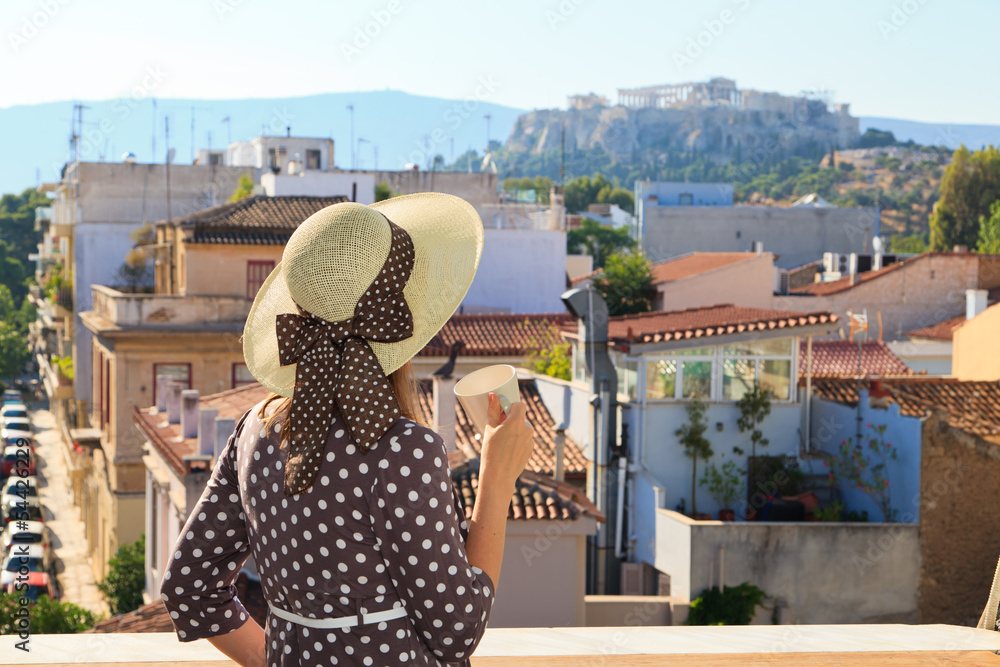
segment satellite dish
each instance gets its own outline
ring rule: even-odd
[[[884,251],[884,243],[881,237],[875,236],[872,241],[872,245],[875,253],[880,254]]]
[[[125,152],[122,156],[122,161],[126,163],[136,163],[136,157],[134,153],[130,152]]]
[[[176,154],[176,149],[174,148],[170,148],[167,153],[166,159],[166,163],[172,163]]]

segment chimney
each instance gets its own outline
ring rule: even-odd
[[[554,441],[555,449],[554,478],[559,482],[565,481],[565,471],[564,467],[565,453],[565,437],[566,423],[561,423],[556,426]]]
[[[198,390],[183,390],[181,394],[181,437],[186,438],[198,437],[198,422],[199,394]]]
[[[984,311],[987,307],[987,300],[988,294],[987,290],[973,289],[968,289],[966,292],[966,319],[969,321]]]
[[[432,427],[444,440],[447,454],[457,450],[456,421],[456,399],[454,391],[457,381],[454,377],[444,378],[437,376],[433,376],[432,407]]]
[[[185,388],[184,383],[174,382],[167,382],[167,393],[166,407],[169,424],[175,424],[180,422],[181,418],[181,393]]]
[[[197,433],[199,454],[206,456],[213,456],[215,451],[216,429],[215,422],[218,416],[218,409],[203,408],[199,410],[198,415]]]
[[[230,437],[236,429],[236,420],[229,418],[216,418],[214,425],[215,432],[214,445],[214,454],[215,460],[219,458]]]
[[[550,209],[549,230],[563,230],[566,226],[566,212],[564,202],[564,194],[561,186],[552,186],[550,189]]]
[[[757,256],[761,256],[763,253],[763,242],[759,241],[753,241],[753,251]]]
[[[166,412],[167,408],[168,392],[168,385],[171,379],[167,376],[158,376],[156,379],[156,385],[157,401],[156,406],[159,413]]]

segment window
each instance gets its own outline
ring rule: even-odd
[[[247,266],[247,289],[246,294],[248,299],[253,300],[260,288],[275,266],[275,261],[248,261]]]
[[[720,401],[737,401],[758,382],[763,389],[771,391],[775,400],[784,401],[792,399],[794,365],[793,360],[794,338],[782,338],[737,343],[732,345],[675,350],[669,351],[669,356],[645,358],[645,395],[647,399],[673,400],[693,398]],[[619,376],[627,375],[627,368],[619,368]],[[623,365],[616,360],[616,366]]]
[[[589,372],[587,370],[585,356],[587,352],[587,346],[583,343],[578,341],[573,344],[572,357],[572,378],[574,382],[591,383]]]
[[[693,205],[693,193],[680,193],[678,200],[678,205],[683,206],[689,206]]]
[[[154,367],[153,396],[153,400],[154,406],[157,402],[157,397],[158,381],[162,376],[170,379],[167,381],[184,383],[186,389],[191,389],[191,364],[162,364],[156,363]]]
[[[317,149],[307,149],[305,152],[306,156],[305,165],[305,169],[310,170],[317,170],[321,169],[321,152]]]
[[[240,362],[232,364],[232,388],[258,383],[257,381],[249,371],[245,363]]]

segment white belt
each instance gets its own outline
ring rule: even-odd
[[[355,626],[392,620],[406,616],[406,609],[401,606],[382,611],[358,615],[344,616],[345,617],[319,619],[302,616],[279,608],[267,601],[269,607],[272,613],[285,620],[309,627],[322,629],[351,627]]]

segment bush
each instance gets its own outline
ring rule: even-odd
[[[691,602],[689,615],[685,625],[749,625],[758,607],[766,596],[765,591],[747,582],[740,584],[732,587],[726,586],[721,592],[717,586],[704,591]]]
[[[97,584],[98,588],[107,600],[112,616],[133,611],[143,604],[143,593],[145,582],[144,559],[145,543],[144,534],[135,543],[121,546],[109,562],[109,572],[107,578]]]
[[[46,596],[41,596],[36,603],[29,607],[29,629],[32,634],[65,634],[82,632],[90,628],[100,619],[95,613],[71,603],[52,600]],[[16,593],[0,593],[0,636],[16,635],[19,630],[16,615],[20,609],[20,595]]]

